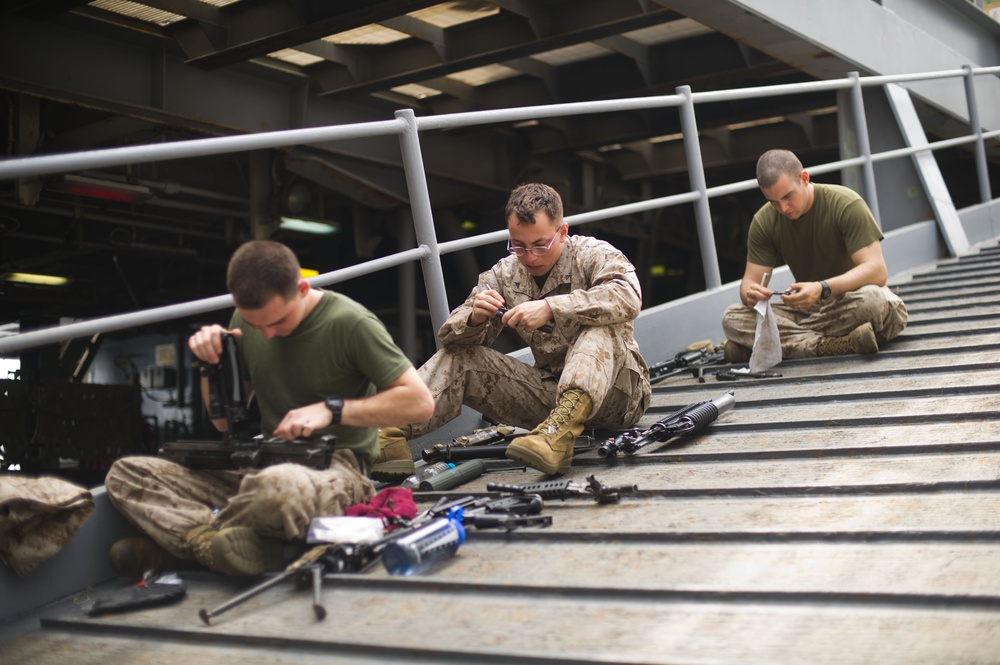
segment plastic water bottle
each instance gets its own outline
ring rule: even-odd
[[[410,476],[400,483],[400,488],[416,489],[422,481],[426,479],[455,467],[455,464],[451,462],[438,462],[425,468]]]
[[[462,511],[459,509],[447,517],[439,518],[420,528],[387,544],[382,553],[382,561],[387,571],[393,575],[413,575],[426,571],[441,562],[453,557],[459,546],[465,541],[466,532],[462,522]]]

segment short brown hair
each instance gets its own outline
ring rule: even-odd
[[[513,215],[521,224],[534,224],[534,217],[537,212],[544,211],[555,225],[562,224],[563,208],[561,198],[557,192],[550,186],[538,183],[528,183],[519,186],[513,190],[506,205],[505,214],[505,220],[509,220]]]
[[[798,178],[804,169],[802,164],[795,154],[790,151],[781,149],[773,149],[764,153],[758,160],[756,171],[758,186],[766,189],[774,186],[781,174],[787,174],[794,179]]]
[[[227,288],[232,295],[237,307],[252,310],[263,308],[276,294],[282,296],[286,301],[294,298],[301,279],[300,265],[294,253],[286,246],[278,242],[267,240],[254,240],[247,242],[239,247],[230,260],[227,272]]]

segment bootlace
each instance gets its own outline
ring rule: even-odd
[[[576,391],[569,391],[563,395],[556,406],[538,429],[545,429],[548,434],[552,434],[566,423],[571,417],[573,412],[580,403],[580,393]]]

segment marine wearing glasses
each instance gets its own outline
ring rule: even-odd
[[[539,245],[534,245],[530,247],[526,247],[519,245],[513,245],[508,239],[507,251],[512,254],[518,256],[523,256],[528,252],[537,256],[542,256],[547,254],[550,250],[555,240],[559,233],[557,232],[544,247]]]

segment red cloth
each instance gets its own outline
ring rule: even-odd
[[[407,488],[393,488],[385,488],[379,492],[367,503],[351,506],[345,511],[345,515],[352,516],[379,517],[383,519],[384,523],[391,528],[397,518],[412,519],[417,516],[417,507],[412,497],[412,491]]]

